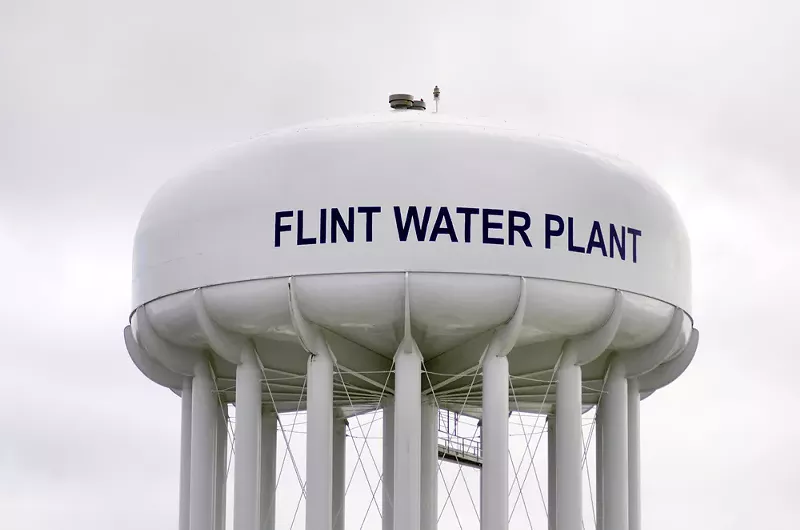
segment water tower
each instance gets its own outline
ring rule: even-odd
[[[148,378],[182,396],[180,530],[224,529],[226,432],[225,404],[235,404],[234,530],[274,530],[275,452],[279,414],[299,407],[307,412],[306,530],[343,530],[345,419],[383,406],[383,528],[387,530],[433,530],[436,526],[437,460],[449,453],[437,443],[438,415],[447,410],[481,419],[480,528],[491,530],[509,528],[509,412],[546,415],[548,424],[550,529],[582,529],[582,412],[597,406],[597,474],[598,528],[640,530],[639,401],[676,379],[692,361],[699,339],[691,318],[690,242],[675,207],[663,191],[636,168],[582,146],[427,111],[424,102],[402,94],[390,97],[391,108],[377,115],[279,130],[224,151],[190,173],[167,183],[152,199],[141,219],[134,245],[132,314],[124,336],[131,359]]]

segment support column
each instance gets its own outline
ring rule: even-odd
[[[639,382],[637,378],[630,378],[628,382],[628,466],[629,510],[629,530],[641,530],[641,489],[640,446],[640,401]]]
[[[190,463],[190,530],[213,530],[214,498],[214,456],[216,428],[216,415],[218,408],[209,367],[206,361],[202,360],[196,364],[192,387],[191,448]]]
[[[382,495],[382,530],[393,530],[394,526],[393,503],[394,505],[394,431],[394,403],[387,400],[383,406],[383,432]]]
[[[434,401],[428,401],[422,404],[421,421],[421,494],[421,517],[420,526],[421,530],[436,530],[437,526],[438,510],[438,427],[439,412]]]
[[[628,393],[625,366],[615,355],[610,362],[605,394],[602,400],[602,441],[603,509],[604,527],[610,530],[628,530],[628,413]]]
[[[595,423],[595,461],[596,467],[595,472],[596,494],[596,515],[597,521],[596,526],[596,530],[604,530],[605,525],[604,520],[604,498],[603,491],[604,483],[603,466],[604,462],[603,451],[603,423],[602,419],[603,403],[603,397],[597,405],[597,411]]]
[[[556,530],[556,512],[557,508],[556,481],[556,453],[557,447],[556,424],[556,418],[554,413],[547,415],[548,439],[548,530]]]
[[[260,498],[260,513],[261,523],[260,530],[275,530],[276,508],[275,504],[276,482],[277,434],[277,414],[271,411],[262,409],[261,423],[262,427],[261,440],[261,475]]]
[[[332,493],[333,389],[333,362],[329,352],[321,349],[318,354],[313,354],[309,357],[307,372],[308,381],[307,416],[307,450],[306,489],[306,530],[332,530]]]
[[[262,396],[261,381],[261,372],[253,349],[243,351],[242,362],[238,365],[236,375],[236,416],[235,437],[234,512],[234,530],[258,530],[259,521],[260,485],[261,405]]]
[[[484,494],[483,489],[483,481],[482,476],[483,472],[482,467],[479,470],[479,502],[478,506],[481,507],[483,503]],[[482,441],[484,437],[483,430],[483,425],[482,420],[479,420],[477,426],[478,431],[479,435],[479,439]],[[481,442],[480,449],[480,461],[483,462],[484,452],[483,448],[483,444]]]
[[[333,530],[344,530],[345,528],[346,457],[346,441],[347,419],[340,417],[335,417],[333,421],[333,460],[332,483],[332,518]]]
[[[557,374],[556,397],[556,433],[558,444],[556,455],[556,488],[557,504],[556,508],[557,530],[582,530],[582,482],[581,468],[583,448],[581,430],[582,396],[581,391],[581,369],[577,364],[577,355],[569,349],[565,349]]]
[[[396,354],[395,362],[394,481],[394,528],[398,530],[418,530],[420,526],[420,508],[421,416],[421,359],[417,351],[401,351]]]
[[[483,363],[482,436],[481,442],[483,453],[483,462],[481,470],[482,495],[481,502],[481,528],[485,530],[503,530],[508,528],[508,429],[509,407],[509,380],[508,361],[505,356],[491,355],[486,357]]]
[[[181,394],[181,441],[180,449],[181,453],[180,468],[179,495],[179,530],[189,530],[190,510],[191,455],[192,395],[192,378],[188,377],[184,379]]]
[[[227,473],[227,444],[228,438],[226,405],[218,411],[217,417],[215,469],[215,530],[225,530],[226,525],[227,497],[226,499]]]

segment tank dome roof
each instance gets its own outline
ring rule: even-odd
[[[152,199],[141,218],[134,244],[133,308],[170,294],[201,287],[265,278],[368,272],[444,272],[523,276],[596,285],[641,294],[690,310],[691,289],[689,240],[675,206],[661,188],[636,167],[578,144],[525,132],[505,124],[409,110],[283,128],[224,150],[190,172],[166,183]]]

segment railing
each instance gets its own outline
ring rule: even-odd
[[[439,452],[453,457],[471,461],[475,463],[480,463],[482,454],[480,432],[475,419],[469,418],[465,420],[457,413],[441,409],[439,413]],[[469,436],[465,435],[469,431]]]
[[[470,439],[459,436],[455,436],[451,435],[446,437],[439,437],[439,446],[446,452],[453,455],[466,457],[476,461],[481,459],[481,444],[479,439]]]

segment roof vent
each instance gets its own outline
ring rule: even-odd
[[[409,109],[413,107],[415,102],[413,96],[409,94],[393,94],[389,96],[389,101],[391,108],[400,110],[405,109]]]
[[[421,99],[419,100],[414,100],[411,108],[414,110],[426,110],[426,105],[425,100]]]

